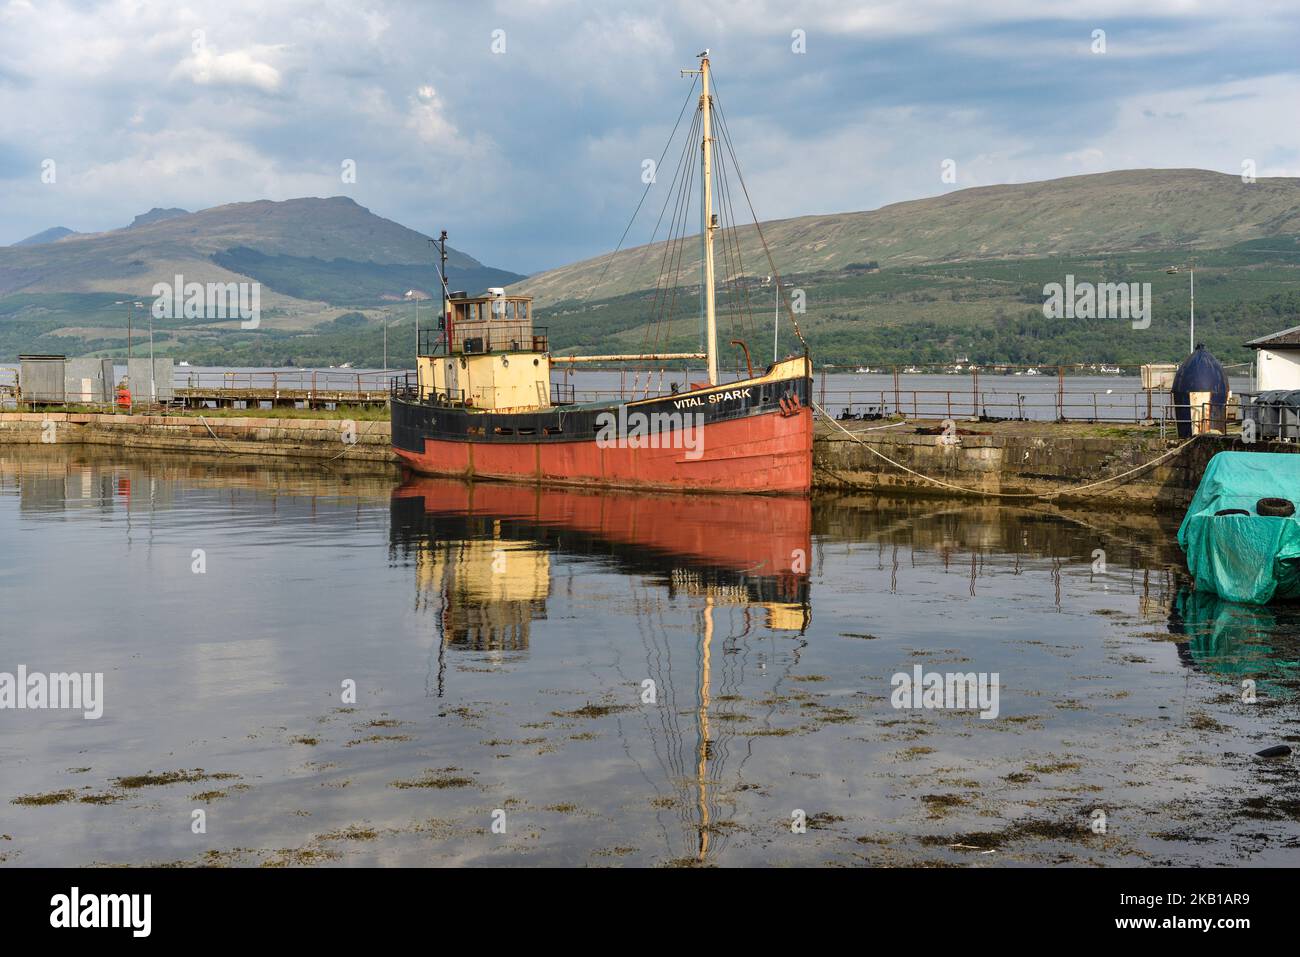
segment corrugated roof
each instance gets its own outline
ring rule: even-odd
[[[1244,344],[1248,347],[1253,348],[1294,347],[1300,348],[1300,325],[1282,331],[1254,339]]]

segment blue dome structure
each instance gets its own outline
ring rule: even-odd
[[[1195,401],[1197,416],[1208,413],[1209,428],[1226,431],[1226,407],[1229,390],[1228,377],[1221,363],[1202,344],[1198,344],[1190,356],[1178,368],[1173,379],[1172,390],[1178,434],[1181,438],[1190,438],[1193,433],[1192,393],[1208,393],[1208,408],[1202,408],[1203,397]]]

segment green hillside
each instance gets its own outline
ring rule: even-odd
[[[1236,177],[1193,170],[1145,170],[961,191],[869,212],[782,220],[763,226],[784,281],[807,302],[800,322],[817,364],[885,366],[950,362],[963,355],[980,364],[1136,363],[1179,360],[1187,351],[1188,273],[1167,274],[1166,267],[1197,260],[1197,337],[1227,361],[1248,361],[1247,339],[1300,323],[1300,180],[1271,179],[1245,185]],[[41,245],[0,248],[0,361],[24,351],[119,355],[126,353],[126,310],[118,300],[148,297],[152,284],[181,272],[189,281],[259,281],[263,286],[261,328],[243,331],[236,320],[170,320],[154,323],[155,347],[164,354],[210,364],[380,364],[388,326],[390,364],[410,360],[415,306],[401,297],[409,288],[437,294],[428,238],[341,198],[235,204],[94,235],[76,234]],[[670,322],[654,322],[657,246],[613,256],[605,281],[596,285],[606,260],[589,260],[522,280],[510,288],[537,296],[537,322],[548,327],[554,350],[588,352],[694,351],[699,348],[699,287],[687,284],[674,291]],[[759,363],[771,357],[774,288],[761,282],[770,271],[751,231],[742,240],[744,284],[719,276],[719,340],[731,364],[740,360],[731,339],[743,339]],[[1150,282],[1153,301],[1151,328],[1137,330],[1122,319],[1047,319],[1042,310],[1046,283],[1063,283],[1068,274],[1080,282]],[[448,261],[453,287],[477,290],[519,278],[456,251]],[[680,274],[695,283],[699,265],[688,257]],[[796,346],[788,323],[780,331],[783,353]],[[432,303],[419,306],[425,323],[432,319]],[[141,342],[143,316],[136,315],[135,342]]]
[[[802,217],[763,223],[763,232],[781,274],[843,270],[856,263],[874,262],[885,268],[922,264],[1157,250],[1223,248],[1248,240],[1300,233],[1300,179],[1270,178],[1246,185],[1239,177],[1201,170],[1129,170],[1031,183],[966,189],[931,198],[895,204],[873,211]],[[635,248],[531,276],[516,287],[544,305],[617,296],[655,286],[663,244]],[[762,276],[772,272],[752,225],[739,230],[743,274]],[[699,240],[687,242],[680,275],[694,277],[699,271]],[[763,197],[753,197],[761,212]]]
[[[1131,365],[1181,359],[1188,350],[1188,273],[1167,274],[1168,265],[1182,261],[1175,249],[1118,254],[978,260],[956,263],[793,273],[784,278],[791,288],[804,291],[808,311],[798,318],[816,363],[850,366],[950,363],[961,354],[982,365],[997,363],[1057,365],[1081,362]],[[1197,253],[1196,291],[1197,337],[1226,361],[1249,361],[1251,352],[1241,345],[1250,338],[1300,323],[1300,234],[1251,241]],[[578,304],[570,301],[538,310],[539,321],[548,326],[553,349],[582,352],[693,351],[701,342],[697,286],[679,289],[673,321],[651,326],[645,319],[654,313],[654,292],[640,292]],[[1042,311],[1044,284],[1063,281],[1068,273],[1078,281],[1151,283],[1151,327],[1137,330],[1124,319],[1047,319]],[[734,308],[737,297],[723,293],[718,299],[719,343],[734,365],[741,353],[728,342],[743,338],[758,361],[771,359],[775,291],[761,287],[750,290],[747,310]],[[780,326],[782,352],[795,351],[796,343],[784,314]]]
[[[331,324],[342,314],[360,310],[363,322],[390,322],[408,315],[412,306],[402,298],[412,288],[433,297],[439,293],[434,250],[426,235],[374,214],[345,197],[231,204],[193,213],[177,209],[153,209],[127,227],[97,234],[47,232],[49,241],[0,247],[0,361],[12,361],[19,352],[49,351],[71,354],[124,354],[126,347],[126,307],[116,304],[123,299],[152,303],[154,283],[172,283],[178,273],[187,282],[255,282],[261,285],[262,326],[251,339],[236,320],[163,321],[155,331],[155,343],[181,359],[200,352],[219,356],[228,349],[231,363],[265,337],[281,354],[292,357],[294,336],[333,338],[338,331]],[[478,290],[519,280],[519,274],[486,266],[465,253],[448,247],[448,274],[454,288]]]

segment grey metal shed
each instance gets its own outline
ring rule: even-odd
[[[76,358],[67,360],[65,368],[65,393],[67,401],[74,404],[79,403],[94,404],[111,403],[114,398],[114,368],[112,359],[102,358]]]
[[[153,360],[152,379],[150,361],[148,357],[133,358],[129,361],[127,370],[131,393],[136,404],[148,403],[152,399],[159,402],[170,402],[174,397],[174,359],[157,357]]]
[[[19,385],[23,402],[59,404],[65,402],[65,371],[66,357],[61,355],[45,355],[30,354],[19,356],[20,368]]]

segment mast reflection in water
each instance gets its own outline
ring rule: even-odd
[[[805,498],[770,498],[757,503],[734,496],[637,494],[606,491],[596,493],[412,477],[392,493],[391,543],[396,559],[415,564],[417,609],[432,610],[437,624],[437,664],[432,693],[445,695],[447,649],[524,654],[530,646],[532,621],[546,618],[554,555],[593,559],[646,588],[663,588],[671,598],[690,597],[698,602],[693,730],[679,723],[680,675],[673,675],[669,635],[651,600],[635,591],[628,598],[647,647],[642,700],[656,705],[666,695],[668,706],[647,710],[643,720],[664,780],[679,793],[664,805],[678,808],[682,823],[694,837],[693,855],[703,862],[709,852],[719,816],[720,779],[732,751],[736,666],[724,665],[715,676],[715,654],[745,657],[745,642],[758,627],[802,642],[810,621],[808,561],[811,553],[811,505]],[[714,614],[721,605],[741,611],[741,631],[719,635]],[[799,659],[796,651],[782,672],[784,677]]]

